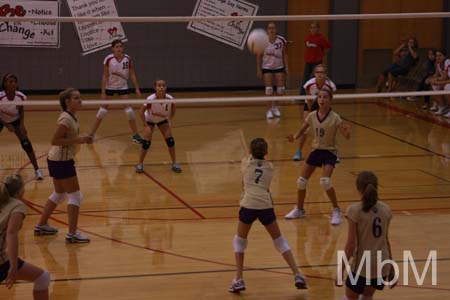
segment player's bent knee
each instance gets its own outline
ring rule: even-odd
[[[26,138],[21,141],[21,145],[24,151],[28,153],[33,152],[33,148],[31,143],[29,139],[27,138]]]
[[[170,137],[166,139],[166,143],[169,148],[171,148],[175,146],[175,141],[173,137]]]
[[[320,184],[325,191],[326,191],[332,188],[331,180],[330,177],[321,177],[320,180]]]
[[[69,205],[73,205],[79,207],[80,207],[81,203],[82,203],[83,197],[82,193],[79,191],[78,191],[68,194],[69,199],[68,202]]]
[[[246,248],[247,248],[248,242],[248,240],[240,237],[236,235],[235,234],[233,241],[234,252],[239,253],[244,253]]]
[[[56,204],[57,205],[61,204],[64,200],[66,195],[66,193],[58,193],[54,191],[48,198],[48,200]]]
[[[44,270],[41,274],[34,282],[34,291],[44,291],[48,289],[50,285],[51,279],[50,273],[46,270]]]
[[[297,181],[297,185],[299,190],[306,190],[307,185],[308,181],[309,180],[305,178],[301,176],[300,176]]]
[[[102,107],[100,107],[98,111],[96,116],[98,120],[99,119],[102,119],[107,115],[108,111],[106,108]]]
[[[273,87],[265,87],[265,95],[267,96],[271,96],[273,93]]]
[[[135,120],[135,115],[134,111],[132,107],[126,107],[124,110],[128,120]]]
[[[282,254],[290,250],[290,247],[287,240],[286,240],[282,235],[277,238],[273,240],[273,243],[276,250]]]
[[[147,150],[149,149],[151,145],[151,141],[149,140],[144,140],[142,143],[142,148],[143,150]]]
[[[285,86],[280,86],[278,87],[277,88],[277,94],[280,95],[284,95],[285,91]]]

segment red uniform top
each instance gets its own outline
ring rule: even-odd
[[[323,35],[319,34],[314,35],[308,34],[305,39],[306,49],[304,57],[306,63],[315,63],[322,62],[324,55],[324,50],[329,49],[333,46],[331,44]]]

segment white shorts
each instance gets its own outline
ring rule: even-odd
[[[442,85],[432,85],[432,90],[434,91],[438,91],[443,90],[444,86]]]
[[[445,92],[446,91],[450,91],[450,82],[448,85],[447,83],[444,87]]]

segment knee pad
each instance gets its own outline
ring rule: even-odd
[[[34,291],[43,291],[48,289],[50,285],[51,280],[50,273],[46,270],[44,270],[40,276],[34,281]]]
[[[108,112],[108,110],[106,108],[100,107],[97,113],[96,117],[99,119],[103,119],[106,115]]]
[[[149,149],[151,145],[151,141],[149,140],[143,140],[142,145],[142,149],[147,150]]]
[[[56,205],[60,204],[64,201],[66,194],[67,193],[59,193],[53,192],[48,198],[48,200],[56,204]]]
[[[247,248],[248,242],[248,240],[240,237],[236,235],[235,234],[233,241],[234,252],[239,253],[244,253],[246,248]]]
[[[273,240],[273,243],[276,250],[282,254],[291,249],[290,248],[290,247],[287,240],[286,240],[282,235],[277,238]]]
[[[124,110],[128,120],[135,120],[135,115],[134,111],[132,107],[126,107]]]
[[[265,87],[265,95],[267,96],[271,96],[273,93],[273,87]]]
[[[326,191],[332,188],[332,186],[331,182],[330,177],[321,177],[320,180],[320,184],[324,189]]]
[[[173,137],[170,137],[166,139],[166,143],[169,148],[171,148],[175,146],[175,142]]]
[[[68,194],[69,199],[68,202],[69,205],[72,205],[80,207],[81,203],[83,199],[82,193],[79,191],[78,191]]]
[[[301,176],[300,176],[297,181],[297,183],[298,189],[303,190],[305,190],[307,186],[308,181],[309,180],[305,178]]]
[[[24,151],[28,153],[33,152],[33,148],[31,143],[29,139],[27,138],[25,139],[20,142],[22,147]]]
[[[277,94],[280,95],[284,95],[285,91],[285,86],[280,86],[282,87],[277,87]]]

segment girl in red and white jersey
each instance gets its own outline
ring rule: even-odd
[[[432,90],[445,90],[450,91],[450,60],[447,56],[447,51],[444,49],[440,49],[436,51],[436,72],[434,76],[429,79],[429,82],[432,86]],[[436,95],[433,107],[429,109],[436,115],[441,115],[450,118],[450,112],[448,106],[450,102],[450,96],[445,97],[442,95]]]
[[[144,138],[142,144],[142,148],[138,163],[136,167],[136,173],[143,173],[144,171],[143,163],[146,155],[151,145],[152,137],[156,126],[158,127],[166,142],[172,162],[172,171],[178,173],[182,172],[181,167],[176,162],[175,141],[172,135],[172,130],[171,121],[175,114],[175,103],[150,103],[143,105],[141,111],[141,118],[144,124]],[[147,100],[173,99],[173,97],[167,93],[166,94],[167,86],[165,80],[157,79],[154,84],[155,93],[149,96]]]
[[[130,94],[130,90],[128,87],[128,79],[130,79],[133,83],[137,97],[141,97],[139,86],[132,62],[131,58],[127,54],[123,53],[123,42],[120,40],[116,40],[112,42],[112,53],[107,56],[104,61],[101,93],[101,97],[104,101],[117,94],[122,99],[128,99],[128,95]],[[142,138],[138,133],[135,118],[135,113],[131,105],[125,105],[124,110],[129,123],[129,126],[133,134],[132,138],[133,142],[138,144],[142,142]],[[89,135],[94,136],[104,118],[108,112],[108,106],[105,105],[100,107],[97,113],[95,122]]]
[[[26,152],[29,159],[34,168],[36,179],[41,181],[43,178],[43,173],[39,168],[31,141],[28,139],[27,132],[24,121],[24,110],[23,106],[9,105],[2,105],[0,108],[0,133],[5,126],[10,132],[14,132],[19,140],[24,151]],[[18,91],[18,79],[16,75],[9,73],[4,75],[1,83],[0,102],[3,103],[7,103],[11,101],[27,101],[26,97],[22,92]]]
[[[269,46],[267,46],[263,54],[257,54],[256,59],[257,77],[263,79],[265,87],[265,96],[273,96],[273,83],[275,83],[277,95],[282,96],[285,92],[285,88],[286,76],[288,72],[287,49],[287,42],[285,38],[277,34],[276,26],[274,22],[270,22],[267,26],[267,31],[269,38]],[[268,110],[265,116],[269,119],[282,116],[279,109],[272,101],[268,106]]]

